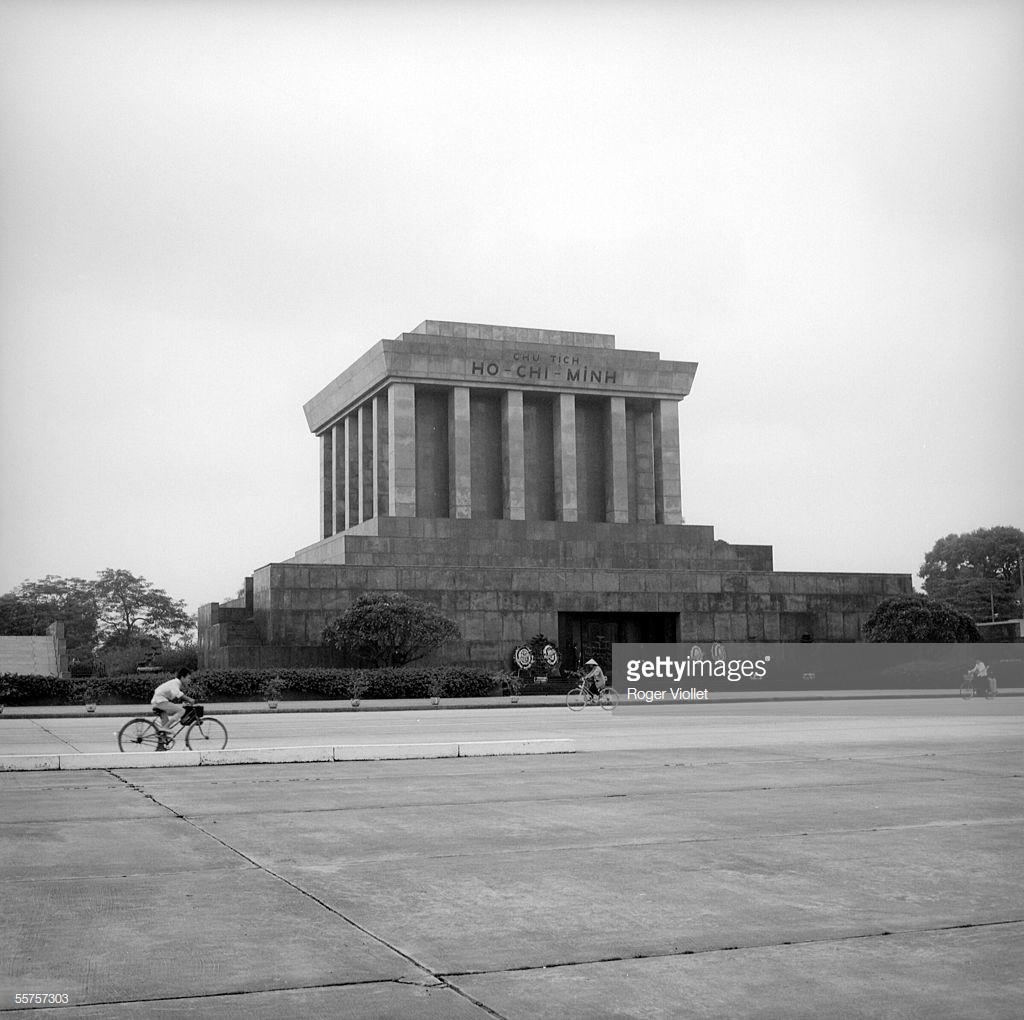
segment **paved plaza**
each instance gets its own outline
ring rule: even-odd
[[[228,716],[233,740],[323,743],[570,738],[576,753],[420,760],[0,773],[0,856],[3,872],[0,1014],[26,1009],[46,1017],[144,1017],[589,1018],[1018,1018],[1024,1014],[1022,848],[1023,698],[965,703],[951,698],[674,706],[568,713],[564,708]],[[36,754],[54,740],[81,751],[110,750],[116,719],[0,720],[3,753]],[[18,1006],[16,994],[66,995],[67,1007]]]

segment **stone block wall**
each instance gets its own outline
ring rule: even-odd
[[[0,673],[61,677],[69,675],[64,621],[56,621],[47,628],[46,635],[10,635],[0,636]]]
[[[400,591],[436,605],[458,623],[463,639],[442,650],[438,660],[495,667],[506,662],[512,647],[538,633],[558,635],[561,614],[670,614],[676,621],[679,641],[798,641],[807,636],[817,641],[856,641],[870,612],[884,597],[913,590],[908,575],[773,572],[770,546],[733,546],[715,539],[711,527],[678,525],[567,525],[560,522],[474,521],[382,518],[301,551],[289,562],[268,564],[253,573],[251,609],[204,607],[203,662],[243,664],[246,643],[253,649],[251,665],[275,656],[309,659],[308,664],[328,664],[329,654],[318,648],[323,630],[363,592]]]

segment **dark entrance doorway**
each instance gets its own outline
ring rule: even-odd
[[[558,617],[558,639],[563,671],[574,669],[591,657],[595,658],[606,672],[610,673],[612,645],[616,643],[674,643],[678,641],[679,617],[678,613],[579,613],[559,612]]]

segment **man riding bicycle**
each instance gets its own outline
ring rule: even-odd
[[[977,687],[978,693],[985,695],[996,692],[996,682],[995,677],[989,674],[986,665],[980,658],[969,672],[965,676],[977,679]]]
[[[185,705],[194,705],[194,700],[183,694],[182,685],[187,683],[190,671],[183,667],[177,671],[175,677],[157,687],[151,700],[151,705],[157,716],[156,726],[161,733],[168,735],[173,732],[173,724],[178,721],[185,710]]]

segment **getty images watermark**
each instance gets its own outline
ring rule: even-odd
[[[705,701],[710,699],[711,689],[725,683],[736,683],[742,680],[761,680],[767,677],[771,655],[767,652],[759,658],[728,656],[725,647],[717,642],[708,647],[701,646],[625,644],[613,646],[613,676],[624,679],[626,701],[648,702],[665,701]]]
[[[612,645],[613,682],[626,702],[705,702],[722,692],[787,690],[816,691],[871,689],[958,688],[965,673],[985,658],[1006,683],[1019,674],[1024,679],[1024,664],[1019,657],[1009,657],[996,646],[969,644],[801,643],[745,643],[700,642],[689,644],[622,643]]]

